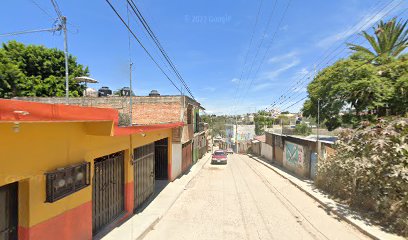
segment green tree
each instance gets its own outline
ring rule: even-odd
[[[26,45],[13,41],[7,43],[3,43],[0,49],[0,97],[5,98],[9,98],[19,96],[36,96],[40,97],[55,96],[65,96],[65,61],[64,52],[55,48],[50,49],[43,46],[33,45]],[[82,76],[89,76],[89,72],[88,67],[78,64],[74,56],[69,55],[68,61],[69,67],[69,88],[71,97],[81,96],[85,87],[74,80],[75,77]]]
[[[304,123],[300,123],[295,126],[295,132],[297,135],[301,135],[306,136],[310,135],[312,132],[311,128],[306,124]]]
[[[267,127],[271,127],[273,123],[273,119],[270,117],[270,113],[267,112],[263,110],[261,110],[256,114],[254,118],[255,126],[255,133],[256,135],[260,135],[264,134],[264,128]]]
[[[398,20],[394,18],[387,22],[381,21],[374,28],[374,35],[370,35],[367,31],[363,31],[362,34],[371,46],[372,50],[363,46],[354,44],[348,44],[352,50],[366,54],[372,57],[395,57],[399,55],[404,49],[408,47],[408,29],[406,29],[407,21]]]
[[[304,116],[317,116],[318,103],[320,98],[320,118],[325,124],[328,129],[332,130],[344,124],[358,124],[361,120],[366,119],[371,120],[375,115],[382,116],[386,114],[386,109],[391,107],[396,106],[402,102],[406,87],[403,75],[404,71],[397,70],[397,66],[401,66],[402,58],[396,59],[391,59],[391,62],[385,65],[381,65],[367,64],[366,59],[359,53],[355,53],[350,58],[340,60],[331,66],[326,68],[318,74],[308,86],[309,99],[305,103],[303,109]],[[400,79],[400,84],[402,91],[399,98],[395,99],[395,90],[397,79]],[[390,75],[396,75],[392,79]],[[396,104],[390,104],[395,100]]]

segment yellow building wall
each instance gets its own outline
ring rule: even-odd
[[[92,201],[92,185],[52,203],[45,203],[46,196],[45,189],[45,177],[44,173],[54,170],[59,167],[63,167],[84,161],[91,162],[91,185],[93,172],[93,159],[120,151],[125,150],[125,183],[133,181],[133,167],[130,160],[130,154],[134,151],[131,149],[168,137],[169,139],[169,146],[171,146],[171,129],[147,132],[145,136],[134,134],[130,136],[93,136],[87,135],[87,123],[73,122],[49,123],[29,123],[21,122],[16,132],[15,123],[0,123],[0,186],[19,180],[19,226],[30,227],[67,211],[88,202]],[[169,147],[169,161],[171,164],[171,147]]]

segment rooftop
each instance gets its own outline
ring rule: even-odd
[[[138,125],[139,126],[119,127],[118,124],[118,112],[116,109],[106,108],[86,107],[70,105],[40,103],[6,99],[0,99],[0,123],[3,122],[99,122],[103,121],[112,123],[113,129],[112,134],[116,136],[119,135],[126,135],[154,131],[156,130],[173,128],[182,126],[185,124],[181,122],[174,122],[162,124]]]

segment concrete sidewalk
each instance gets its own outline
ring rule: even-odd
[[[397,235],[386,232],[381,226],[373,225],[357,213],[349,209],[348,205],[341,204],[333,200],[326,194],[316,188],[312,180],[306,180],[296,177],[286,170],[281,167],[274,164],[270,161],[264,159],[253,155],[248,155],[253,159],[257,161],[274,171],[281,176],[286,179],[295,186],[317,201],[327,210],[328,214],[333,213],[337,215],[337,216],[351,224],[355,227],[360,231],[374,239],[401,240],[406,239]]]
[[[192,166],[188,173],[183,175],[174,181],[169,183],[155,198],[143,211],[133,216],[125,222],[111,231],[101,238],[107,240],[114,239],[127,240],[142,239],[145,234],[151,230],[158,221],[162,218],[183,192],[186,186],[197,174],[202,168],[206,162],[210,159],[211,155],[210,153],[206,153],[202,158],[198,160],[196,164]]]

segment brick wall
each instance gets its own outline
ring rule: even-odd
[[[138,96],[132,97],[133,105],[132,123],[137,124],[154,124],[172,122],[178,122],[181,120],[181,116],[185,115],[182,108],[183,100],[182,96],[162,96],[158,97]],[[69,105],[74,105],[105,108],[113,108],[124,114],[129,114],[130,101],[129,97],[101,97],[97,98],[87,97],[83,97],[79,98],[69,98]],[[18,97],[17,100],[29,101],[56,104],[65,104],[65,98],[57,97]]]
[[[133,109],[133,123],[140,124],[165,123],[166,122],[179,122],[181,117],[181,107],[180,102],[169,102],[165,103],[140,103],[134,104]]]

